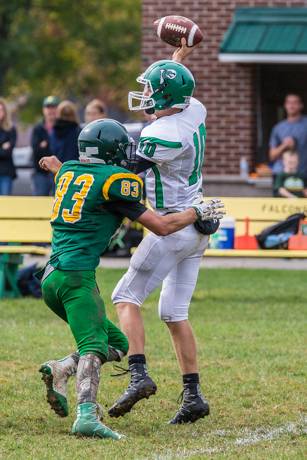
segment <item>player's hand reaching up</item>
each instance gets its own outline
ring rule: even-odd
[[[192,47],[188,47],[186,44],[186,40],[187,39],[183,38],[181,40],[181,46],[177,48],[176,49],[173,54],[172,56],[172,60],[179,63],[182,63],[185,59],[198,45],[198,44]]]
[[[222,219],[226,213],[224,206],[224,204],[220,199],[216,199],[206,200],[200,202],[199,197],[197,197],[192,206],[195,210],[198,216],[202,221],[211,220]]]
[[[52,173],[55,174],[58,172],[62,165],[62,163],[56,156],[52,155],[53,156],[47,156],[43,157],[39,160],[39,164],[40,168],[44,170]]]

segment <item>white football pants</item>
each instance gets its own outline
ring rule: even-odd
[[[151,233],[146,236],[138,247],[131,259],[129,269],[118,283],[113,292],[112,297],[113,303],[128,302],[141,306],[149,294],[162,283],[159,304],[159,317],[166,322],[182,321],[187,319],[190,302],[196,285],[201,260],[208,243],[209,237],[198,232],[192,224],[182,230],[167,236],[162,237]]]

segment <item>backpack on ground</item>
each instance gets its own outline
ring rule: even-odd
[[[297,213],[292,215],[291,215],[286,219],[271,226],[266,228],[260,233],[256,237],[260,248],[265,249],[288,249],[288,242],[290,237],[298,233],[300,220],[305,218],[305,213]]]
[[[34,276],[38,269],[37,265],[35,264],[23,268],[18,271],[18,282],[17,280],[18,287],[22,296],[31,296],[37,298],[41,298],[42,294],[40,281]]]

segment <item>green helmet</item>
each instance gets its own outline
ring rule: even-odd
[[[125,127],[120,123],[115,120],[109,119],[99,119],[88,124],[83,128],[78,137],[79,155],[80,162],[81,161],[92,163],[100,163],[127,167],[129,160],[130,150],[135,150],[135,144],[133,140],[129,135]]]
[[[182,109],[188,106],[195,87],[195,81],[191,72],[183,65],[171,60],[162,60],[154,63],[140,76],[137,78],[137,82],[143,84],[144,88],[143,92],[137,91],[129,92],[128,99],[129,109],[133,111],[141,110],[145,110],[149,113],[153,113],[155,109],[160,110],[172,107]],[[138,105],[134,105],[135,101],[139,101]]]

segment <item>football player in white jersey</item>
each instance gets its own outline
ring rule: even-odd
[[[192,422],[209,414],[209,404],[202,394],[200,388],[196,344],[192,328],[188,319],[189,306],[197,280],[200,263],[204,252],[208,244],[209,234],[218,228],[201,228],[191,225],[169,236],[163,237],[149,233],[143,240],[132,257],[128,271],[118,283],[112,295],[113,302],[116,306],[121,328],[129,339],[129,369],[131,373],[131,380],[127,389],[109,410],[109,415],[117,417],[129,412],[136,402],[155,393],[157,389],[156,385],[148,374],[144,350],[145,334],[140,308],[150,293],[162,283],[159,305],[159,313],[161,320],[165,322],[170,332],[183,380],[183,402],[175,416],[170,421],[171,425]],[[163,60],[154,63],[136,80],[145,86],[143,92],[129,92],[129,110],[144,110],[148,113],[154,113],[157,119],[144,128],[141,135],[137,153],[139,160],[137,171],[146,169],[146,187],[147,197],[152,207],[161,214],[174,213],[185,209],[197,200],[202,189],[202,168],[204,157],[206,133],[205,123],[206,111],[204,105],[192,96],[195,86],[194,76],[182,63],[171,60]],[[184,52],[188,48],[184,47],[179,53]]]

